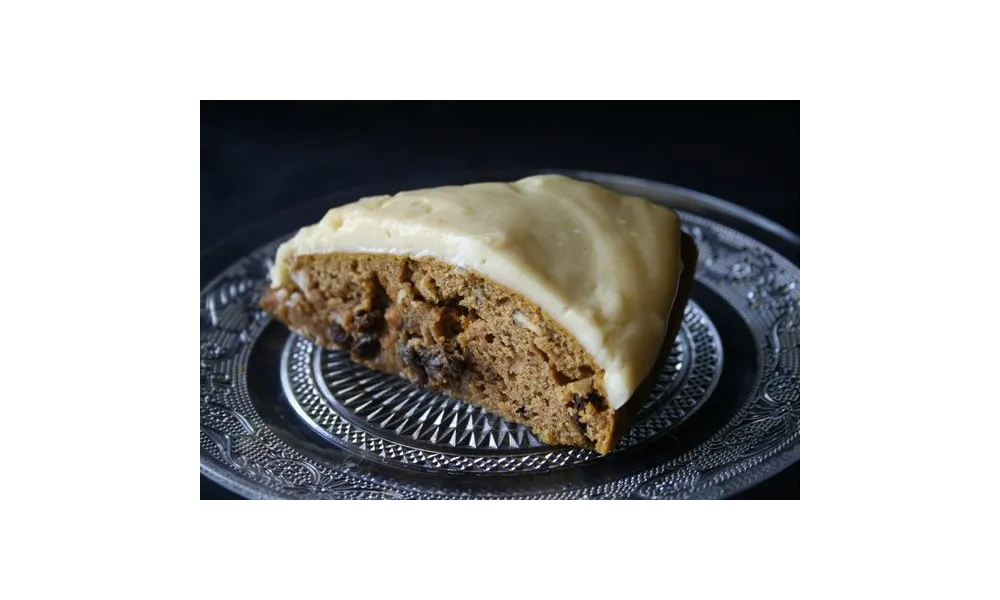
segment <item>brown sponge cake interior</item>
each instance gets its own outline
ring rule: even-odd
[[[296,279],[267,290],[260,305],[291,329],[328,348],[349,351],[353,360],[389,374],[402,376],[417,384],[440,390],[530,428],[543,442],[584,447],[606,454],[627,430],[653,384],[678,332],[691,289],[697,250],[690,236],[680,236],[682,269],[657,363],[629,401],[616,410],[606,399],[603,369],[572,335],[531,301],[520,294],[481,275],[429,257],[418,258],[365,252],[334,252],[294,256],[287,267]]]

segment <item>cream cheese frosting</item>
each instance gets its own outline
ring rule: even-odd
[[[394,195],[370,197],[330,210],[319,223],[304,228],[279,247],[271,275],[273,288],[296,285],[288,267],[295,256],[340,252],[361,252],[433,258],[477,273],[516,292],[537,305],[580,343],[604,371],[604,389],[609,404],[617,410],[626,403],[651,369],[662,344],[681,272],[679,219],[674,211],[640,198],[625,196],[593,184],[557,175],[538,175],[510,183],[482,183],[402,192]]]

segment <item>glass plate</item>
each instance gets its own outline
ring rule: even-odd
[[[202,256],[201,327],[201,472],[220,485],[248,498],[374,499],[379,498],[522,498],[526,499],[721,498],[740,492],[792,464],[799,456],[799,291],[798,238],[772,222],[725,201],[674,186],[620,176],[577,171],[543,170],[470,174],[445,181],[423,180],[344,191],[309,202],[230,237]],[[328,208],[366,196],[420,187],[494,180],[506,181],[541,172],[559,172],[670,206],[679,212],[685,230],[696,240],[700,252],[696,281],[680,334],[633,428],[606,457],[583,449],[543,445],[524,428],[449,397],[351,363],[343,353],[318,348],[273,320],[257,307],[277,245],[301,226],[317,221]]]

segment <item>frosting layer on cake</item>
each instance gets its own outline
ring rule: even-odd
[[[510,183],[484,183],[402,192],[396,195],[371,197],[330,210],[319,223],[301,229],[295,237],[280,246],[271,275],[273,288],[295,285],[289,266],[295,256],[340,252],[361,252],[435,258],[489,278],[532,301],[575,338],[603,369],[606,401],[616,410],[626,403],[653,366],[665,334],[668,316],[674,303],[681,269],[679,217],[672,210],[639,198],[624,196],[596,185],[556,175],[538,175]]]

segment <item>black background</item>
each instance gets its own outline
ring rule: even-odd
[[[427,176],[448,178],[449,174],[510,168],[590,170],[642,177],[691,188],[740,204],[799,234],[799,102],[201,102],[201,248],[203,252],[227,235],[288,207],[332,191],[364,185],[396,183]],[[799,499],[799,463],[737,497]],[[202,477],[202,499],[236,497]]]

